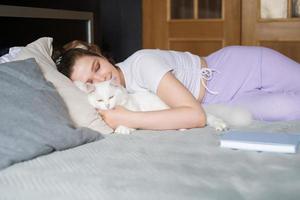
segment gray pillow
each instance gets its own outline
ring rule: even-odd
[[[63,101],[51,83],[45,80],[40,69],[34,59],[29,59],[25,60],[0,64],[0,170],[12,164],[23,161],[58,150],[62,150],[73,147],[102,138],[101,134],[86,128],[75,128],[69,116],[68,111]]]

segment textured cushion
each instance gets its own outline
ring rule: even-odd
[[[88,103],[86,94],[81,91],[65,76],[58,71],[51,57],[52,49],[52,38],[46,37],[39,39],[35,41],[23,48],[16,58],[18,60],[30,58],[35,58],[41,69],[46,79],[54,84],[58,92],[61,96],[65,102],[69,111],[71,118],[77,127],[87,127],[104,134],[112,133],[112,129],[105,124],[105,123],[99,116],[95,109]]]
[[[52,84],[45,80],[40,69],[34,59],[27,59],[29,60],[11,62],[0,64],[0,156],[0,169],[8,166],[14,163],[26,160],[49,153],[56,150],[61,150],[69,148],[101,138],[99,133],[86,128],[76,128],[70,118],[66,107],[63,101]]]

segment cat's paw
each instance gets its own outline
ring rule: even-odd
[[[114,131],[115,133],[122,134],[129,134],[135,130],[136,129],[126,127],[121,125],[122,126],[118,126]]]
[[[220,118],[214,116],[210,114],[207,114],[207,125],[212,127],[215,128],[216,131],[225,131],[229,129],[227,123],[225,122]]]
[[[227,125],[224,121],[220,119],[221,120],[219,120],[215,122],[213,127],[214,127],[216,131],[224,131],[228,130],[228,126]]]

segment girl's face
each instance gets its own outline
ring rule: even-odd
[[[95,83],[110,80],[114,78],[117,83],[123,85],[122,81],[121,80],[122,72],[117,70],[111,63],[104,58],[95,56],[83,56],[79,58],[78,58],[75,63],[73,67],[73,71],[70,77],[72,81],[80,81],[86,83]]]

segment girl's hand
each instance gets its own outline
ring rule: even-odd
[[[114,129],[121,125],[126,126],[130,115],[131,111],[128,110],[121,106],[116,106],[115,108],[108,110],[103,110],[97,109],[98,112],[102,118],[107,124],[109,126]]]

